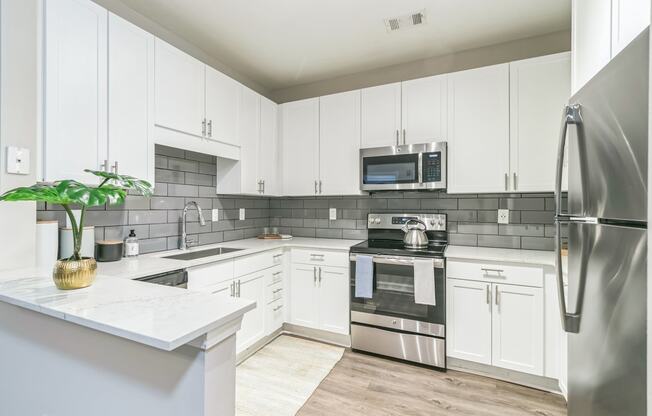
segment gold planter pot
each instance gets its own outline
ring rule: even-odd
[[[58,260],[55,264],[53,272],[53,279],[57,288],[64,290],[78,289],[90,286],[93,282],[96,276],[97,264],[94,258],[84,258],[81,260]]]

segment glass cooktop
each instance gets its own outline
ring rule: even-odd
[[[414,257],[443,257],[446,245],[441,243],[429,245],[428,247],[419,249],[410,249],[405,247],[403,241],[377,239],[379,240],[368,240],[351,247],[351,253],[376,254],[409,256]]]

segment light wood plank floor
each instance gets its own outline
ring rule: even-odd
[[[346,351],[342,359],[333,369],[296,415],[303,416],[341,415],[354,416],[424,415],[433,416],[444,415],[456,416],[460,415],[513,416],[529,415],[544,416],[567,415],[565,402],[562,396],[492,379],[456,371],[441,372],[367,355]]]

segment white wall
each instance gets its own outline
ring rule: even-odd
[[[16,187],[33,185],[36,179],[36,166],[38,126],[38,73],[37,69],[38,57],[38,0],[0,0],[0,193]],[[34,265],[34,259],[36,211],[34,203],[14,203],[0,202],[0,270]],[[6,173],[6,148],[10,145],[31,149],[31,171],[30,175],[10,175]]]

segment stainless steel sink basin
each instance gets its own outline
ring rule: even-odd
[[[224,254],[239,251],[244,249],[237,248],[220,247],[216,248],[189,252],[170,256],[162,257],[167,259],[184,260],[191,260]]]

